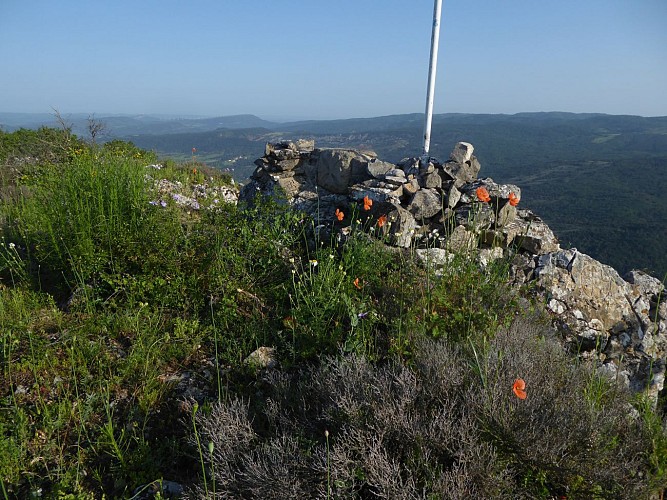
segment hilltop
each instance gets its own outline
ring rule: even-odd
[[[623,281],[615,271],[572,249],[561,250],[551,230],[530,211],[520,187],[478,178],[480,166],[469,145],[458,145],[449,161],[391,163],[356,150],[318,148],[309,140],[265,145],[252,182],[239,193],[231,178],[191,158],[186,164],[163,160],[127,142],[86,143],[64,130],[42,129],[0,135],[0,340],[2,347],[0,486],[5,497],[152,498],[188,493],[201,498],[421,497],[593,497],[636,498],[656,494],[667,485],[667,439],[661,395],[666,314],[660,281],[636,272]]]

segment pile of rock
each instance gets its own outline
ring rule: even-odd
[[[344,149],[315,149],[313,140],[267,144],[264,156],[256,161],[257,168],[250,181],[241,191],[239,201],[252,204],[257,195],[277,197],[309,215],[319,229],[325,229],[340,238],[354,221],[361,220],[370,226],[381,220],[383,239],[394,246],[415,248],[417,256],[429,265],[444,266],[455,252],[472,252],[483,266],[495,259],[505,258],[512,262],[511,273],[514,284],[530,282],[541,295],[569,344],[580,353],[599,360],[601,370],[626,384],[634,391],[645,391],[655,401],[664,384],[665,361],[667,357],[667,302],[661,300],[664,290],[661,281],[634,270],[624,279],[613,269],[574,249],[563,250],[548,225],[532,212],[515,206],[522,195],[519,186],[498,184],[489,178],[477,178],[481,166],[470,143],[457,143],[448,161],[442,163],[432,158],[426,163],[417,158],[407,158],[396,164],[380,161],[373,152]]]
[[[343,149],[315,149],[313,141],[285,141],[267,145],[265,155],[256,161],[257,168],[250,181],[241,191],[240,200],[251,203],[257,194],[282,197],[293,206],[309,215],[319,224],[336,223],[336,209],[351,217],[378,218],[385,216],[389,222],[386,236],[393,245],[401,247],[428,246],[458,251],[474,242],[486,246],[500,246],[507,248],[520,234],[519,246],[538,254],[559,249],[557,240],[547,225],[529,210],[519,210],[509,202],[510,194],[519,199],[522,193],[517,186],[497,184],[490,179],[476,179],[481,166],[473,153],[473,145],[458,142],[448,162],[441,163],[432,158],[425,166],[416,158],[408,158],[396,164],[378,160],[374,153]],[[484,186],[490,197],[489,203],[483,203],[476,197],[476,190]],[[373,201],[367,214],[361,209],[364,198]]]

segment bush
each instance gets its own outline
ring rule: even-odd
[[[212,442],[212,455],[202,454],[209,474],[206,491],[201,486],[192,493],[200,497],[231,498],[426,498],[551,498],[562,495],[571,498],[641,498],[653,487],[649,454],[653,433],[630,405],[630,397],[623,389],[597,376],[589,367],[571,362],[544,328],[522,318],[499,333],[475,361],[453,344],[424,340],[416,349],[412,368],[396,360],[376,365],[357,355],[324,359],[320,365],[291,374],[276,372],[265,375],[263,399],[243,402],[238,400],[216,405],[209,414],[199,413],[195,419],[202,443]],[[521,400],[512,392],[513,381],[520,376],[526,383],[527,399]]]

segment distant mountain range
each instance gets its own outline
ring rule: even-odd
[[[237,129],[257,127],[272,128],[279,124],[263,120],[253,115],[237,115],[224,117],[202,118],[161,115],[91,115],[78,113],[76,114],[62,114],[62,118],[69,124],[77,135],[83,136],[87,134],[88,119],[92,118],[105,124],[108,131],[108,135],[114,138],[140,134],[161,134],[211,131],[220,128],[228,128]],[[60,126],[55,114],[5,113],[0,112],[0,128],[6,131],[11,131],[21,128],[37,128],[41,126]]]
[[[667,117],[652,117],[546,112],[542,113],[494,114],[442,114],[434,116],[431,149],[432,156],[445,160],[457,141],[471,142],[482,165],[480,176],[489,176],[502,183],[514,183],[522,187],[522,204],[542,216],[567,246],[571,245],[622,272],[640,267],[663,279],[667,272]],[[281,123],[264,120],[253,115],[241,115],[213,118],[149,116],[99,116],[94,118],[106,124],[106,139],[119,138],[132,141],[138,146],[181,160],[192,159],[192,148],[196,148],[196,160],[231,172],[238,181],[246,180],[254,169],[253,161],[264,153],[264,143],[281,139],[312,138],[319,147],[349,147],[375,150],[382,159],[395,162],[407,156],[420,156],[422,148],[423,113],[339,120],[313,120]],[[22,127],[56,126],[53,115],[40,115],[0,113],[0,127],[7,131]],[[86,138],[88,115],[63,115],[76,134]]]

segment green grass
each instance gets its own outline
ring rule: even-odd
[[[259,346],[275,347],[285,376],[316,368],[322,359],[355,356],[380,369],[389,363],[419,370],[421,344],[435,340],[458,349],[457,359],[471,372],[465,378],[482,382],[475,400],[483,407],[485,390],[499,383],[492,346],[498,332],[520,313],[513,292],[503,285],[508,270],[504,261],[482,272],[471,259],[460,255],[437,278],[417,264],[410,250],[389,250],[360,225],[343,246],[313,239],[314,223],[278,203],[266,202],[252,209],[214,203],[211,197],[199,197],[200,211],[178,206],[171,194],[156,190],[158,179],[180,182],[179,193],[191,197],[195,185],[206,185],[207,191],[228,184],[230,179],[198,163],[178,164],[168,160],[161,169],[146,168],[156,157],[118,140],[101,147],[88,146],[74,137],[47,130],[1,134],[0,279],[0,498],[58,497],[83,498],[127,498],[139,486],[165,479],[195,487],[213,472],[209,442],[193,443],[192,399],[199,403],[197,418],[209,416],[215,405],[244,400],[258,415],[253,425],[262,439],[273,437],[262,395],[268,382],[242,361]],[[497,469],[511,467],[531,491],[558,492],[575,480],[532,462],[491,433],[485,445],[498,454]],[[645,421],[647,470],[655,490],[664,486],[667,466],[667,441],[661,416],[638,403]],[[586,385],[558,386],[548,397],[564,399],[574,391],[598,410],[621,397],[598,378]],[[404,464],[427,475],[436,472],[416,454]],[[306,448],[314,451],[325,430],[317,428],[317,434],[300,436]],[[611,435],[601,437],[612,448],[624,438]],[[530,426],[538,416],[526,412],[521,425]],[[331,434],[331,460],[335,460],[336,440]],[[205,488],[221,486],[209,477]],[[40,158],[34,163],[20,161],[26,157]],[[346,424],[332,421],[331,431]]]

